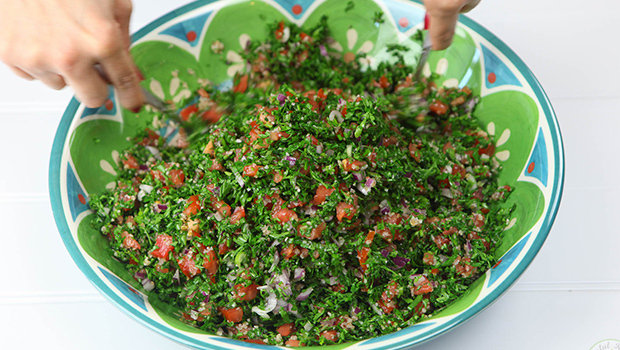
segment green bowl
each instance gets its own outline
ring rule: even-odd
[[[509,288],[528,266],[546,239],[557,212],[562,192],[564,173],[564,157],[560,131],[552,106],[539,83],[519,57],[494,35],[467,17],[461,16],[452,47],[444,51],[432,52],[424,69],[425,74],[438,73],[440,77],[437,83],[447,87],[468,86],[482,98],[474,112],[483,127],[496,141],[496,159],[503,167],[499,181],[515,189],[508,200],[517,205],[497,252],[499,262],[476,281],[461,298],[429,319],[394,333],[353,343],[335,345],[330,348],[392,349],[412,346],[443,333],[477,314]],[[314,0],[214,1],[204,0],[195,2],[167,14],[138,31],[133,37],[132,53],[138,66],[146,75],[145,85],[155,94],[166,100],[180,101],[199,86],[198,77],[207,78],[224,89],[229,88],[234,73],[245,68],[238,53],[248,40],[262,40],[267,34],[265,23],[282,20],[310,27],[326,14],[336,43],[334,47],[344,55],[365,52],[368,58],[362,63],[372,65],[386,58],[386,44],[399,43],[409,46],[415,54],[421,49],[410,37],[422,24],[425,10],[420,3],[400,0],[356,0],[354,8],[346,11],[347,0]],[[106,239],[91,227],[92,214],[87,203],[90,194],[101,192],[112,183],[118,167],[119,152],[129,145],[128,138],[153,121],[120,108],[112,90],[107,103],[99,109],[87,108],[74,99],[66,109],[57,131],[52,150],[49,173],[50,196],[55,219],[62,238],[74,261],[90,281],[113,303],[143,324],[177,341],[196,348],[215,349],[261,348],[265,347],[205,333],[180,322],[169,307],[144,291],[120,263],[111,257]],[[158,132],[173,142],[177,132],[171,125],[160,125]],[[383,13],[384,23],[377,23],[372,19],[375,12]],[[217,39],[224,45],[221,53],[211,47]],[[409,64],[415,64],[418,55],[412,54]]]

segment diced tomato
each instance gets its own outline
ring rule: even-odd
[[[458,229],[455,227],[453,226],[448,229],[443,231],[442,234],[442,235],[447,236],[445,235],[450,235],[454,234],[458,232]]]
[[[362,247],[359,251],[358,249],[357,256],[358,260],[363,271],[365,272],[367,269],[366,260],[367,262],[369,251],[370,253],[370,248],[366,247]]]
[[[230,322],[237,323],[241,322],[243,318],[243,309],[240,307],[236,307],[234,308],[230,308],[228,309],[224,308],[220,308],[220,311],[222,315],[226,320]]]
[[[243,176],[254,177],[257,175],[259,168],[259,166],[255,164],[251,164],[251,165],[244,166],[243,171]]]
[[[287,208],[282,208],[276,212],[274,217],[282,223],[285,223],[290,221],[291,220],[298,220],[298,216],[297,215],[294,211]]]
[[[233,224],[235,224],[245,217],[245,211],[244,207],[239,206],[241,207],[236,207],[232,215],[231,216],[230,222]]]
[[[425,252],[423,258],[423,263],[427,265],[435,265],[437,261],[433,253],[431,252]]]
[[[283,177],[280,171],[275,171],[273,180],[275,183],[280,183],[283,179]]]
[[[229,250],[230,252],[230,248],[226,242],[222,243],[221,242],[218,246],[218,252],[220,256],[226,254]]]
[[[374,237],[376,232],[372,230],[370,230],[366,237],[365,241],[363,242],[367,245],[371,245],[374,239]]]
[[[166,234],[159,234],[156,238],[156,243],[157,249],[154,250],[149,254],[155,257],[167,260],[169,259],[169,253],[175,249],[172,245],[173,240],[171,236]]]
[[[322,222],[319,224],[311,230],[309,235],[305,234],[308,229],[306,224],[301,224],[303,225],[298,226],[298,232],[299,236],[301,236],[311,240],[317,239],[321,238],[323,230],[327,227],[325,222]]]
[[[385,314],[389,314],[395,309],[397,305],[395,301],[391,300],[387,301],[381,300],[380,299],[377,303],[382,310]]]
[[[489,143],[487,147],[481,148],[479,148],[478,153],[480,155],[485,154],[489,156],[493,156],[495,152],[495,146],[493,143]]]
[[[231,214],[231,207],[225,202],[221,200],[217,200],[212,204],[214,209],[224,217],[229,217]]]
[[[323,185],[319,185],[316,191],[316,193],[313,199],[312,203],[316,205],[320,205],[325,201],[326,197],[332,194],[335,190],[336,189],[328,189]]]
[[[330,330],[328,331],[324,331],[320,333],[320,337],[322,337],[326,340],[328,341],[335,342],[338,340],[338,332],[335,330]]]
[[[354,160],[344,159],[342,162],[342,166],[343,170],[348,172],[353,171],[358,171],[362,169],[366,164],[366,162],[358,160]]]
[[[287,346],[292,347],[299,347],[304,345],[298,340],[296,340],[290,339],[285,342],[286,347]]]
[[[245,93],[248,87],[248,74],[241,76],[239,81],[238,84],[233,87],[233,92],[238,93]]]
[[[218,107],[213,107],[203,112],[201,116],[201,119],[207,122],[214,123],[218,121],[220,121],[219,120],[223,114],[224,113],[217,108]]]
[[[446,113],[448,111],[449,107],[448,105],[439,100],[435,100],[429,105],[429,110],[438,115],[442,115]]]
[[[412,143],[410,143],[408,149],[409,147],[409,152],[411,157],[414,158],[415,161],[419,163],[421,160],[421,153],[417,145]]]
[[[165,267],[167,268],[162,267],[161,264],[158,263],[156,264],[155,265],[156,272],[157,271],[161,273],[167,273],[169,272],[169,268]]]
[[[128,154],[127,154],[124,160],[122,160],[123,165],[128,169],[139,169],[139,165],[136,159],[132,155]]]
[[[295,256],[299,254],[299,248],[298,248],[293,244],[291,244],[286,247],[282,249],[281,254],[284,259],[288,260]]]
[[[475,212],[472,216],[472,222],[475,226],[479,228],[483,227],[485,223],[485,219],[484,215],[476,213]]]
[[[183,185],[185,177],[183,170],[179,169],[173,169],[169,171],[170,180],[173,186],[177,188]]]
[[[129,234],[126,230],[121,233],[121,237],[123,237],[123,241],[122,244],[123,248],[128,249],[137,250],[141,249],[141,247],[139,243],[134,239],[133,235]]]
[[[232,288],[234,288],[235,298],[242,301],[250,301],[257,297],[258,290],[257,288],[259,286],[255,284],[251,284],[247,286],[243,284],[237,284]]]
[[[432,241],[436,244],[439,249],[441,249],[449,243],[450,241],[449,239],[443,236],[439,235],[432,236]]]
[[[418,286],[414,286],[414,295],[420,295],[429,293],[433,291],[433,287],[430,281],[424,276],[421,276],[417,277],[418,281],[417,282]]]
[[[390,82],[389,81],[385,75],[384,75],[380,77],[379,82],[380,87],[386,89],[384,88],[388,88],[390,86]]]
[[[165,180],[165,178],[162,172],[158,170],[151,170],[151,176],[154,177],[152,178],[161,182],[164,182]]]
[[[194,253],[190,250],[187,254],[183,255],[183,257],[178,260],[179,267],[185,276],[191,279],[195,276],[200,273],[200,268],[196,264]]]
[[[291,335],[293,332],[294,334],[294,323],[287,323],[282,325],[277,328],[277,332],[282,336],[285,337]]]
[[[337,205],[336,210],[336,214],[338,221],[342,221],[344,219],[348,219],[350,220],[354,218],[357,212],[357,210],[353,204],[350,204],[345,202],[341,202]]]
[[[201,209],[200,200],[198,195],[191,195],[188,200],[188,204],[187,208],[183,211],[183,214],[187,217],[189,217],[197,214]]]
[[[319,143],[318,139],[312,135],[308,135],[308,137],[310,140],[312,145],[317,146]]]
[[[198,112],[198,108],[197,105],[193,104],[193,105],[188,106],[181,110],[179,114],[182,120],[186,121],[194,114]]]
[[[245,342],[249,343],[265,345],[267,344],[262,340],[260,339],[252,339],[241,337],[239,339]]]
[[[208,247],[204,252],[205,257],[204,261],[203,266],[207,274],[211,276],[215,275],[218,269],[219,265],[218,259],[216,254],[212,247]]]
[[[215,154],[214,150],[214,146],[213,141],[209,141],[203,150],[203,153],[206,154],[213,156]]]
[[[224,168],[221,163],[216,159],[214,159],[213,158],[211,168],[210,166],[209,170],[214,171],[220,171],[224,170]]]
[[[476,272],[477,268],[474,266],[470,264],[471,259],[468,257],[462,258],[458,256],[453,263],[453,267],[454,266],[457,273],[464,277],[469,277],[474,273]]]

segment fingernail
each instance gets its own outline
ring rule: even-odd
[[[144,76],[140,70],[136,67],[136,73],[138,76],[140,81],[144,81],[145,80]]]
[[[138,113],[140,112],[142,107],[140,106],[138,107],[136,107],[130,110],[134,113]]]

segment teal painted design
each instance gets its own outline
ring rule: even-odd
[[[207,13],[194,17],[179,23],[177,23],[166,29],[159,33],[163,35],[168,35],[174,37],[183,41],[194,47],[199,43],[202,32],[205,24],[211,12],[207,12]]]
[[[145,311],[147,310],[143,297],[134,289],[126,283],[114,275],[107,271],[99,267],[99,269],[108,280],[125,296]]]
[[[113,116],[117,114],[117,109],[114,96],[114,91],[111,86],[109,89],[109,95],[108,99],[103,106],[95,108],[91,108],[85,107],[79,119],[94,115]]]
[[[490,271],[490,274],[487,286],[491,286],[499,277],[501,277],[508,268],[520,253],[527,242],[530,236],[531,232],[527,234],[508,251],[502,257]]]
[[[426,328],[435,324],[435,322],[427,321],[429,322],[418,323],[396,332],[386,335],[375,338],[369,339],[361,342],[360,345],[366,345],[384,341],[395,338],[410,334]]]
[[[486,88],[491,88],[504,85],[522,86],[521,84],[514,74],[503,61],[499,58],[489,49],[482,44],[480,45],[484,59],[485,73],[486,73],[485,82]]]
[[[312,4],[316,0],[275,0],[276,4],[277,3],[296,19],[301,18],[307,10]]]
[[[73,220],[75,221],[80,214],[85,211],[89,209],[87,203],[88,199],[86,194],[84,190],[81,186],[78,181],[75,173],[73,169],[70,164],[67,164],[67,175],[66,182],[69,207],[71,214]]]
[[[413,27],[418,24],[423,22],[425,14],[424,10],[422,8],[405,3],[393,0],[386,0],[384,2],[396,24],[397,29],[402,32],[405,32]]]
[[[535,145],[534,149],[525,169],[524,175],[533,177],[539,180],[545,186],[547,186],[548,176],[548,171],[547,148],[545,138],[541,128],[539,131]]]

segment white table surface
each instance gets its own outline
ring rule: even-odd
[[[556,110],[564,138],[566,157],[566,174],[563,200],[550,236],[537,257],[513,288],[480,315],[454,330],[419,347],[426,349],[589,349],[599,341],[610,338],[620,339],[620,165],[618,139],[620,132],[620,47],[617,43],[620,23],[620,2],[609,0],[527,0],[499,1],[485,0],[469,15],[500,37],[525,61],[542,83]],[[0,123],[3,127],[0,139],[0,237],[2,244],[0,251],[0,349],[180,349],[184,347],[138,324],[104,299],[79,271],[62,244],[52,217],[47,188],[48,161],[54,133],[71,92],[46,90],[39,82],[25,82],[11,75],[8,69],[0,67]],[[137,29],[167,11],[188,2],[184,0],[134,0],[133,27]]]

